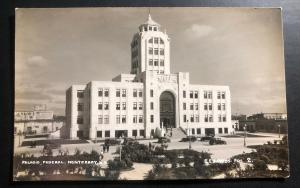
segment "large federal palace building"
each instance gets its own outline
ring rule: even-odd
[[[219,134],[230,134],[233,130],[231,123],[231,106],[230,91],[228,86],[203,85],[198,85],[190,84],[189,73],[185,72],[171,73],[170,68],[170,39],[166,32],[162,32],[159,24],[152,20],[150,14],[148,20],[139,26],[138,32],[134,34],[131,44],[131,70],[130,74],[121,74],[112,79],[112,81],[92,81],[84,85],[72,85],[66,92],[66,127],[69,132],[69,138],[86,138],[93,139],[125,136],[130,137],[150,137],[154,135],[157,130],[172,128],[174,130],[181,130],[192,135]]]

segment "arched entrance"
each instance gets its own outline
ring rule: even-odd
[[[176,110],[175,103],[175,99],[174,95],[170,92],[168,91],[164,91],[160,96],[160,126],[163,122],[164,127],[169,128],[175,128],[175,114]]]

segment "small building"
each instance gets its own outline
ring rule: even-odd
[[[14,134],[36,135],[47,134],[54,133],[52,132],[60,131],[64,125],[64,121],[61,119],[56,119],[54,115],[53,111],[47,110],[46,106],[44,105],[39,105],[34,107],[35,108],[31,111],[15,111],[14,116]]]

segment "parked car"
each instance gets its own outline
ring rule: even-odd
[[[214,137],[210,136],[204,136],[200,138],[200,141],[209,141]]]
[[[49,144],[45,144],[43,149],[45,150],[52,149],[57,149],[61,148],[61,144],[55,143],[47,143]]]
[[[193,136],[188,136],[183,138],[182,137],[181,142],[189,142],[189,141],[193,142],[197,141],[197,137]]]
[[[161,143],[166,143],[170,142],[170,139],[169,138],[162,137],[158,138],[158,141],[156,142]]]
[[[220,138],[211,138],[209,142],[210,145],[221,145],[226,144],[228,143]]]

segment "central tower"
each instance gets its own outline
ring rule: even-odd
[[[159,74],[170,74],[170,39],[166,33],[161,31],[161,25],[152,20],[150,13],[147,20],[147,21],[139,26],[139,32],[134,35],[131,44],[131,74],[138,74],[145,71],[155,71]]]

